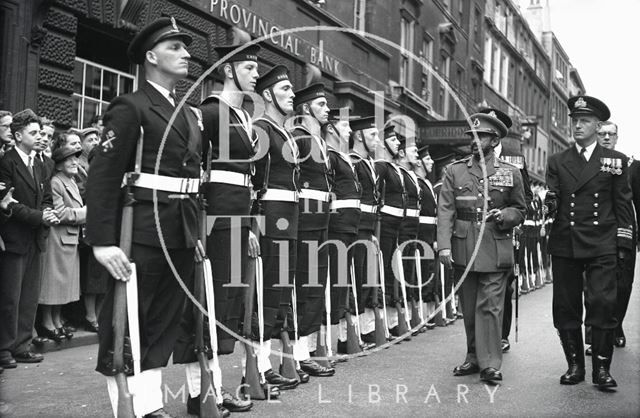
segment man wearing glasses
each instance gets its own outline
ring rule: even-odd
[[[626,347],[626,338],[622,327],[622,323],[626,313],[630,298],[631,291],[633,283],[635,266],[635,257],[624,258],[624,262],[618,264],[617,281],[617,295],[616,316],[618,320],[618,326],[615,331],[615,347]],[[604,148],[615,149],[618,141],[618,126],[612,122],[608,121],[603,123],[597,134],[598,143]],[[635,210],[637,215],[640,208],[640,178],[638,178],[637,169],[640,164],[637,162],[631,164],[630,175],[630,179]],[[637,225],[634,231],[634,242],[637,242]]]

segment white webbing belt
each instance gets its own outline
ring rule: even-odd
[[[147,173],[139,173],[131,185],[137,187],[149,189],[153,189],[167,192],[187,194],[192,193],[197,193],[199,190],[200,182],[200,178],[182,178],[165,176]],[[125,173],[122,182],[123,186],[127,184],[128,178],[131,173]]]

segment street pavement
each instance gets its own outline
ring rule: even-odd
[[[561,386],[558,378],[567,369],[558,337],[552,324],[551,311],[552,284],[521,297],[518,343],[512,330],[512,350],[504,355],[503,368],[504,380],[500,386],[487,386],[480,382],[478,376],[452,377],[452,368],[465,359],[465,340],[462,320],[443,328],[437,328],[384,350],[338,364],[336,375],[330,378],[316,378],[292,391],[285,391],[280,401],[257,401],[250,412],[236,415],[244,418],[293,416],[299,417],[391,417],[428,416],[466,417],[505,416],[534,417],[640,417],[640,288],[636,279],[625,327],[628,341],[626,348],[615,348],[612,372],[619,385],[617,391],[608,393],[598,391],[591,383],[591,364],[587,356],[587,381],[575,386]],[[15,417],[110,417],[111,411],[104,378],[94,371],[97,345],[90,345],[45,354],[45,362],[38,365],[19,365],[18,369],[4,371],[0,378],[0,416]],[[185,404],[187,393],[182,366],[170,366],[163,373],[165,389],[165,410],[177,417],[187,417]],[[237,349],[235,354],[221,358],[224,385],[233,389],[240,381],[240,354]]]

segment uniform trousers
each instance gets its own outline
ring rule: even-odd
[[[335,325],[339,323],[340,319],[344,319],[348,307],[352,313],[355,307],[351,289],[351,254],[333,243],[328,246],[329,268],[331,309],[330,316],[331,325]],[[343,243],[348,248],[357,238],[357,234],[336,232],[330,231],[328,235],[330,241],[335,241]]]
[[[297,259],[295,280],[296,284],[298,329],[300,337],[307,336],[320,330],[323,319],[325,297],[325,287],[327,282],[328,260],[328,246],[321,246],[327,239],[327,229],[321,229],[311,231],[299,230],[297,244]],[[317,274],[317,283],[311,283],[310,274]]]
[[[173,273],[161,248],[133,243],[131,256],[136,265],[138,288],[138,315],[140,330],[141,371],[148,370],[166,366],[181,332],[180,327],[186,296]],[[114,301],[115,280],[111,279],[109,283],[103,306],[98,319],[99,327],[99,346],[97,371],[108,376],[114,376],[118,371],[114,370],[112,361],[113,343],[113,328],[112,324]],[[193,289],[194,257],[194,248],[186,249],[169,249],[168,252],[172,262],[180,277],[189,290]]]
[[[240,321],[243,315],[243,307],[246,288],[234,284],[247,283],[247,279],[245,272],[248,261],[248,242],[249,226],[237,228],[213,229],[207,240],[207,253],[211,261],[214,287],[216,319],[234,333],[240,333]],[[233,353],[235,344],[237,338],[223,329],[218,329],[218,353],[221,355]],[[236,242],[240,244],[238,248],[232,248]],[[236,235],[232,238],[232,233]]]
[[[558,256],[553,256],[552,262],[553,276],[553,319],[555,328],[559,330],[567,330],[580,329],[582,325],[583,311],[583,301],[582,294],[584,288],[584,304],[586,308],[585,325],[604,330],[614,330],[618,324],[616,316],[617,281],[616,277],[617,259],[615,254],[586,258],[570,258]]]
[[[394,254],[398,246],[398,238],[400,226],[402,222],[402,218],[392,216],[383,214],[381,220],[381,228],[380,245],[383,256],[384,269],[385,275],[385,293],[387,305],[395,306],[395,302],[402,302],[402,296],[397,286],[400,282],[393,268],[393,260]],[[380,298],[383,294],[380,292]]]
[[[359,314],[362,314],[366,308],[374,308],[378,306],[377,302],[374,298],[376,287],[367,286],[367,284],[375,284],[379,283],[377,276],[378,271],[377,266],[377,261],[375,253],[368,254],[367,247],[363,244],[358,243],[352,247],[350,251],[354,265]],[[372,243],[373,237],[373,230],[358,230],[357,240],[363,242]],[[372,270],[370,266],[374,267]]]
[[[633,284],[636,261],[636,254],[632,252],[629,256],[618,262],[617,283],[616,313],[616,317],[618,321],[618,325],[615,333],[615,337],[623,337],[624,333],[622,327],[629,303]]]
[[[481,370],[490,367],[500,370],[502,362],[501,340],[502,332],[503,307],[508,271],[486,273],[476,272],[469,272],[461,285],[461,289],[463,317],[467,342],[467,354],[466,361],[477,364]],[[459,270],[463,267],[457,266],[455,270]]]

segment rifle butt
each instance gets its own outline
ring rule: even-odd
[[[282,349],[283,354],[282,358],[282,362],[279,370],[279,374],[287,378],[299,380],[295,361],[293,357],[293,345],[290,340],[288,332],[283,330],[280,334],[281,335]]]
[[[354,321],[353,315],[350,313],[346,313],[347,331],[347,354],[356,354],[362,352],[359,341],[359,337]]]
[[[251,397],[251,399],[262,400],[266,399],[265,393],[258,369],[257,355],[255,353],[253,347],[249,344],[245,344],[246,360],[245,380],[244,381],[245,386],[243,392]]]
[[[318,332],[317,345],[315,355],[318,359],[314,360],[319,364],[324,367],[331,367],[330,363],[327,357],[328,355],[326,344],[325,340],[323,344],[323,341],[327,335],[320,331]]]
[[[408,333],[409,329],[408,325],[405,318],[402,306],[400,302],[396,302],[396,306],[398,317],[398,331],[399,335],[404,335]],[[408,336],[406,339],[409,340]]]
[[[202,418],[221,418],[219,411],[217,407],[213,374],[209,367],[207,358],[204,352],[198,353],[198,361],[201,369],[200,386],[201,389],[199,398],[200,406],[200,412],[199,416]]]
[[[386,325],[384,319],[384,312],[382,308],[375,308],[375,343],[377,348],[387,343],[386,331],[385,329]]]
[[[411,304],[411,310],[412,314],[410,322],[410,325],[412,329],[418,330],[417,328],[419,327],[421,322],[420,319],[420,315],[419,310],[418,303],[414,301],[413,301],[409,303]]]
[[[115,375],[116,384],[118,389],[118,395],[117,416],[125,418],[135,418],[135,414],[133,406],[133,396],[129,393],[128,388],[126,376],[124,373],[119,373]]]

